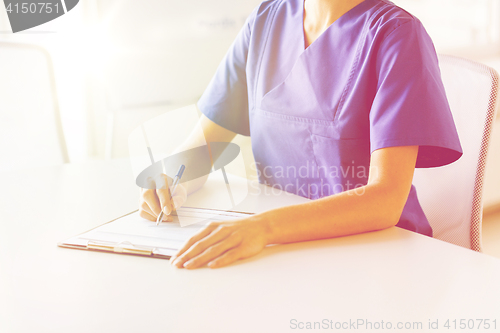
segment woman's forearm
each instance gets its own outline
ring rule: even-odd
[[[411,187],[418,150],[418,146],[408,146],[404,147],[394,147],[377,150],[371,154],[370,173],[367,185],[362,187],[303,204],[286,207],[266,212],[256,217],[261,218],[267,231],[268,244],[274,244],[295,242],[343,236],[384,229],[397,224],[407,200]]]
[[[268,244],[278,244],[313,240],[343,236],[384,229],[396,225],[402,212],[408,193],[404,197],[394,189],[377,184],[369,185],[328,197],[306,203],[268,211],[255,217],[260,218],[266,226]]]

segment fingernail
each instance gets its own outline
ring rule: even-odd
[[[170,213],[170,211],[166,205],[163,209],[164,214],[169,215]]]
[[[209,262],[207,266],[211,268],[211,267],[215,266],[215,263],[213,262]]]
[[[183,267],[185,268],[189,268],[193,266],[193,262],[191,261],[187,261],[189,262],[184,263]]]

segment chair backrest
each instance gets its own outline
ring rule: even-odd
[[[41,47],[27,44],[6,42],[0,42],[0,171],[61,164],[69,161],[62,129],[51,59],[48,53]]]
[[[436,168],[416,170],[413,182],[416,188],[421,205],[433,229],[435,238],[439,239],[477,251],[481,251],[482,193],[485,164],[492,127],[496,109],[498,86],[498,73],[493,69],[481,64],[465,59],[449,56],[439,56],[440,69],[447,96],[463,150],[463,156],[457,161],[449,165]]]

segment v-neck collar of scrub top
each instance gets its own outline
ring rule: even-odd
[[[306,47],[305,30],[304,24],[305,4],[306,0],[302,0],[301,2],[301,8],[300,8],[302,15],[300,15],[301,21],[300,27],[302,27],[302,54],[306,53],[309,48],[317,42],[321,43],[321,38],[327,38],[322,36],[328,35],[333,26],[338,25],[342,25],[342,21],[348,20],[352,17],[356,16],[359,12],[363,12],[367,9],[364,7],[372,1],[370,0],[365,0],[353,7],[347,11],[341,16],[327,27],[313,42]]]

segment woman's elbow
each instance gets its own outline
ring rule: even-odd
[[[401,210],[391,209],[387,214],[387,215],[384,220],[385,220],[385,223],[383,225],[383,229],[396,226],[398,223],[400,219],[402,212],[402,208]]]
[[[400,219],[409,194],[409,189],[408,191],[394,190],[389,191],[382,191],[379,196],[377,214],[376,222],[376,226],[378,230],[389,228],[397,225]]]

